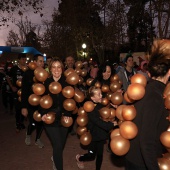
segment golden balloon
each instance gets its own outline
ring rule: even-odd
[[[85,111],[83,107],[80,107],[78,110],[78,115],[85,116],[87,116],[87,112]]]
[[[66,77],[72,73],[74,73],[74,69],[72,68],[68,68],[68,69],[64,71],[64,76]]]
[[[138,83],[144,86],[145,87],[147,83],[147,79],[146,78],[143,74],[137,73],[138,74],[134,74],[131,78],[131,84],[136,83]]]
[[[106,93],[110,91],[110,89],[108,85],[104,84],[103,86],[102,84],[101,91],[105,93]]]
[[[105,119],[109,118],[111,114],[111,110],[109,108],[105,107],[104,107],[100,109],[99,112],[101,117]]]
[[[110,87],[111,91],[114,92],[115,92],[121,88],[121,84],[117,81],[113,81],[115,82],[111,82]]]
[[[91,136],[90,132],[88,132],[84,133],[83,136],[82,134],[80,138],[80,142],[82,145],[86,145],[85,146],[90,144],[92,140],[92,136]]]
[[[49,74],[46,70],[41,67],[37,67],[34,71],[34,73],[35,77],[38,81],[43,82],[48,78]]]
[[[91,101],[86,101],[83,106],[83,108],[86,112],[90,112],[94,110],[94,106],[95,107],[93,102]]]
[[[121,92],[116,92],[112,94],[111,98],[111,102],[115,105],[120,105],[123,101],[123,97]]]
[[[117,107],[116,112],[116,117],[120,120],[124,120],[123,115],[122,117],[122,112],[123,108],[127,105],[121,105]]]
[[[43,95],[45,96],[41,97],[40,102],[40,106],[45,109],[49,109],[52,105],[53,104],[53,100],[52,100],[51,96],[47,95]]]
[[[77,88],[75,88],[74,99],[76,102],[80,103],[84,101],[85,97],[84,93]]]
[[[76,106],[76,102],[72,99],[66,99],[65,101],[64,99],[63,105],[64,109],[68,111],[72,111],[75,110]]]
[[[136,110],[134,106],[132,105],[126,105],[122,110],[122,116],[124,119],[125,120],[133,120],[136,116]]]
[[[75,85],[78,84],[79,80],[79,75],[77,73],[73,72],[74,73],[70,73],[66,78],[66,82],[71,85]]]
[[[28,66],[31,70],[35,70],[37,68],[37,64],[34,62],[29,62]]]
[[[33,106],[36,106],[40,104],[40,101],[41,97],[35,94],[31,94],[28,99],[29,104]]]
[[[55,120],[55,114],[56,116],[55,112],[48,112],[46,115],[47,117],[45,121],[43,121],[47,124],[52,124]]]
[[[60,83],[58,82],[53,82],[51,83],[50,83],[49,87],[49,91],[53,94],[57,94],[61,92],[62,91],[62,87]]]
[[[82,127],[86,126],[88,122],[88,116],[84,116],[78,115],[77,119],[76,120],[77,124]]]
[[[111,141],[115,136],[119,136],[120,135],[120,131],[119,128],[117,128],[113,130],[112,131],[110,135]]]
[[[39,122],[43,119],[41,119],[41,114],[37,111],[36,110],[33,114],[33,117],[35,121]]]
[[[87,132],[87,127],[82,127],[80,126],[76,129],[76,133],[80,136]]]
[[[63,88],[62,91],[63,96],[67,98],[72,98],[74,96],[75,92],[74,88],[71,86],[67,86]]]
[[[163,132],[160,136],[160,140],[163,145],[167,148],[170,148],[170,131],[167,131]]]
[[[45,91],[45,86],[44,85],[40,83],[35,83],[37,84],[33,84],[32,88],[33,92],[37,95],[43,95]]]
[[[70,127],[73,123],[73,121],[72,117],[67,118],[69,119],[64,119],[64,116],[62,116],[61,119],[61,124],[65,127]]]

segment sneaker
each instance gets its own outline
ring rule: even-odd
[[[81,161],[79,161],[80,155],[78,155],[80,154],[76,155],[76,159],[78,168],[80,169],[84,169],[84,163]]]
[[[26,145],[29,145],[27,146],[31,145],[31,136],[30,135],[26,135],[26,137],[25,141]]]
[[[44,145],[40,139],[36,139],[38,140],[35,142],[35,146],[36,144],[39,148],[43,148],[44,146]]]
[[[57,169],[54,162],[53,163],[53,170],[57,170]]]
[[[53,156],[51,156],[51,160],[53,163]]]

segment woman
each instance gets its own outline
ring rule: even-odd
[[[65,99],[61,92],[58,94],[53,94],[49,91],[49,87],[50,83],[55,82],[59,82],[63,88],[69,84],[66,84],[64,75],[62,74],[63,72],[64,67],[62,63],[59,59],[52,59],[49,66],[49,70],[51,74],[51,75],[44,83],[46,90],[45,94],[51,95],[53,103],[51,107],[48,109],[43,109],[42,107],[40,112],[42,116],[42,120],[45,122],[47,120],[48,112],[55,112],[56,116],[55,117],[55,122],[49,125],[48,125],[45,123],[44,122],[46,132],[51,142],[53,149],[53,155],[52,160],[54,161],[53,168],[55,170],[55,169],[59,170],[63,170],[63,150],[65,145],[68,129],[68,128],[62,126],[60,122],[61,117],[63,114],[65,121],[68,121],[69,118],[70,120],[71,112],[64,110],[63,106],[63,102]]]
[[[126,170],[159,170],[157,158],[161,157],[165,150],[160,141],[160,136],[162,132],[166,131],[169,124],[166,118],[168,116],[168,112],[165,107],[164,102],[163,96],[163,92],[170,76],[170,40],[156,40],[152,47],[151,55],[149,60],[148,69],[150,76],[151,77],[146,87],[144,96],[141,100],[137,101],[134,105],[137,111],[137,115],[133,121],[137,125],[138,129],[138,133],[136,137],[130,141],[130,149],[126,156]]]

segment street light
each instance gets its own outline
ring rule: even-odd
[[[82,45],[83,51],[83,55],[85,60],[85,51],[86,47],[87,47],[85,43],[83,43]]]

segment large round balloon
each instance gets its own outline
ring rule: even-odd
[[[87,75],[87,70],[86,69],[82,69],[81,72],[81,76],[84,77]]]
[[[110,89],[108,85],[104,84],[104,86],[103,84],[101,88],[102,92],[106,93],[110,91]]]
[[[44,122],[47,124],[52,124],[55,120],[55,116],[56,116],[55,112],[49,112],[46,114],[47,118]]]
[[[170,148],[170,131],[167,131],[163,132],[160,136],[160,140],[163,145],[168,148]]]
[[[74,99],[76,102],[80,103],[84,101],[85,97],[84,93],[77,88],[75,88]]]
[[[80,136],[87,132],[87,127],[84,127],[78,126],[77,130],[76,128],[76,133]]]
[[[38,81],[43,82],[48,78],[49,74],[46,70],[41,67],[37,67],[34,71],[34,73],[35,77]]]
[[[121,84],[117,81],[113,81],[115,82],[111,82],[110,87],[111,91],[114,92],[115,92],[121,88]]]
[[[101,117],[105,119],[109,118],[111,114],[111,110],[109,108],[105,107],[104,107],[100,109],[99,112]]]
[[[123,108],[127,105],[119,105],[116,110],[116,117],[120,120],[124,120],[124,119],[122,115],[122,112]]]
[[[78,115],[85,116],[87,116],[87,112],[85,111],[83,107],[80,107],[78,110]]]
[[[86,84],[89,86],[91,86],[91,82],[92,83],[94,79],[93,78],[89,78],[86,80]]]
[[[116,114],[116,110],[114,108],[110,108],[110,117],[108,118],[112,119],[115,118]]]
[[[41,97],[35,94],[31,94],[28,99],[29,104],[33,106],[36,106],[40,104],[40,101]]]
[[[119,128],[117,128],[113,130],[112,131],[110,135],[111,141],[115,136],[119,136],[120,135],[120,131]]]
[[[158,158],[158,162],[159,168],[161,170],[169,170],[170,168],[170,160],[169,160],[165,158]]]
[[[64,71],[64,75],[66,78],[69,74],[74,73],[74,69],[72,68],[68,68],[68,69]]]
[[[31,70],[35,70],[37,68],[37,64],[34,62],[29,62],[28,66]]]
[[[134,74],[131,78],[131,83],[133,84],[134,83],[138,83],[144,86],[145,87],[147,83],[147,79],[146,78],[143,74],[137,73],[138,74]]]
[[[17,92],[17,95],[20,96],[21,96],[22,90],[20,88]]]
[[[63,103],[63,106],[65,110],[70,111],[71,111],[75,110],[76,106],[76,102],[72,99],[65,99]]]
[[[75,72],[79,75],[81,75],[81,71],[83,71],[79,68],[75,68]]]
[[[168,95],[167,95],[164,102],[165,106],[169,111],[170,109],[170,94]]]
[[[80,142],[82,145],[86,145],[85,146],[90,144],[92,140],[92,136],[91,136],[90,132],[88,132],[84,133],[83,136],[82,134],[80,138]]]
[[[84,116],[78,115],[77,119],[76,120],[77,124],[82,127],[86,126],[88,122],[88,116]]]
[[[138,131],[138,129],[136,125],[131,121],[125,121],[121,123],[120,128],[119,126],[121,136],[125,138],[126,139],[132,139],[137,135]]]
[[[130,148],[130,144],[129,140],[128,140],[124,138],[120,135],[113,137],[110,143],[110,146],[113,153],[119,156],[123,156],[124,155],[128,152]]]
[[[97,88],[101,88],[101,83],[98,81],[93,85]]]
[[[43,95],[45,91],[45,86],[43,84],[39,83],[34,83],[36,84],[33,84],[32,88],[33,92],[37,95]]]
[[[127,89],[127,94],[130,99],[134,100],[138,100],[142,99],[145,94],[145,87],[143,85],[136,83],[132,83],[134,84],[130,84]]]
[[[72,98],[74,96],[75,92],[74,88],[71,86],[67,86],[63,88],[62,91],[63,96],[67,98]]]
[[[123,101],[123,97],[121,92],[116,92],[112,94],[111,98],[111,102],[115,105],[120,105]]]
[[[22,85],[22,81],[23,80],[19,79],[16,81],[16,85],[19,87],[23,86]]]
[[[105,106],[109,104],[109,102],[108,98],[104,97],[106,98],[102,98],[101,104]]]
[[[50,83],[49,87],[49,91],[53,94],[57,94],[61,92],[62,88],[61,84],[58,82],[54,82]]]
[[[73,124],[73,120],[72,117],[69,117],[66,121],[66,118],[65,120],[63,115],[61,118],[61,124],[65,127],[69,127]]]
[[[111,82],[118,81],[119,81],[119,77],[116,73],[115,75],[112,75],[110,79]]]
[[[78,68],[82,68],[83,67],[83,63],[81,61],[77,61],[75,64],[75,67]]]
[[[93,102],[91,101],[86,101],[83,106],[83,108],[86,112],[90,112],[94,110],[94,106],[95,107]]]
[[[136,116],[136,110],[134,106],[132,105],[126,105],[122,110],[122,116],[124,119],[125,120],[133,120]]]
[[[70,73],[66,78],[66,82],[71,85],[76,85],[79,81],[79,75],[77,73],[73,72],[74,73]]]
[[[107,100],[111,100],[111,99],[113,92],[109,91],[111,92],[107,92],[106,97],[107,98],[109,99]]]
[[[131,99],[130,99],[127,94],[127,92],[125,92],[123,96],[124,96],[124,100],[128,103],[133,103],[135,101]]]
[[[37,110],[33,113],[33,117],[35,121],[40,122],[41,120],[41,115]]]
[[[53,100],[52,100],[51,96],[47,95],[43,95],[45,96],[41,97],[40,102],[40,106],[45,109],[49,109],[52,105],[53,104]]]
[[[22,66],[21,68],[24,72],[29,68],[27,66]]]

